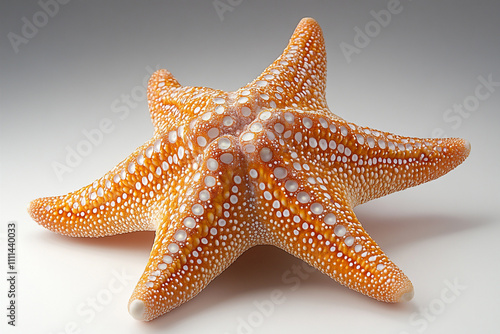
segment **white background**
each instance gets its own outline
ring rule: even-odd
[[[500,179],[498,175],[500,132],[500,86],[464,115],[446,111],[456,105],[473,102],[480,76],[500,83],[500,7],[496,1],[401,1],[398,13],[372,33],[372,38],[348,59],[341,50],[341,42],[355,46],[356,28],[376,27],[373,14],[387,8],[388,1],[226,1],[231,9],[219,15],[211,1],[72,1],[59,7],[40,28],[15,49],[7,38],[10,32],[21,36],[24,22],[43,19],[42,8],[37,2],[19,1],[1,4],[0,89],[1,182],[0,309],[0,331],[11,333],[282,333],[356,333],[363,332],[386,333],[491,333],[497,325],[497,304],[500,296],[498,258]],[[182,84],[234,90],[252,80],[281,53],[300,18],[313,16],[323,28],[328,51],[328,100],[331,110],[350,121],[399,134],[423,137],[433,136],[439,128],[444,136],[466,137],[472,144],[472,153],[465,163],[442,179],[362,205],[355,210],[367,231],[412,280],[416,295],[409,304],[386,305],[351,291],[316,271],[300,277],[288,271],[302,262],[273,247],[257,247],[247,252],[193,300],[150,323],[137,322],[128,313],[125,305],[146,263],[155,233],[139,233],[100,239],[74,239],[53,234],[37,225],[25,211],[29,201],[38,197],[63,194],[96,180],[149,138],[153,132],[141,84],[156,67],[169,69]],[[18,308],[16,328],[7,325],[6,223],[17,222]],[[113,128],[76,167],[58,178],[52,164],[65,162],[68,147],[73,149],[105,118],[112,120]],[[133,97],[126,113],[115,113],[117,106],[125,106],[124,93]]]

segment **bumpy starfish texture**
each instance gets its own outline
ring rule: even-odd
[[[103,177],[82,189],[64,196],[37,199],[30,204],[29,212],[38,223],[55,232],[76,237],[100,237],[136,231],[155,230],[156,236],[147,266],[130,299],[129,311],[136,319],[151,320],[171,310],[192,298],[250,247],[262,244],[274,245],[302,259],[342,284],[378,300],[389,302],[410,300],[414,290],[409,279],[383,252],[365,231],[352,210],[356,205],[439,177],[460,164],[469,155],[470,145],[463,139],[423,139],[400,136],[356,125],[346,121],[329,111],[325,97],[326,73],[326,56],[321,29],[314,19],[306,18],[300,22],[283,54],[254,81],[233,93],[207,88],[181,86],[167,70],[158,70],[149,80],[148,101],[155,130],[152,138]]]

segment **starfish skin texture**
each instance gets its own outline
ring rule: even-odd
[[[73,237],[101,237],[136,231],[155,230],[156,234],[148,263],[130,299],[129,311],[134,318],[148,321],[166,313],[194,297],[244,252],[255,245],[274,245],[303,260],[345,286],[384,302],[408,301],[413,297],[413,285],[407,277],[384,253],[362,227],[352,208],[376,198],[438,178],[464,161],[470,152],[470,144],[462,139],[424,139],[400,136],[347,122],[329,110],[325,98],[326,76],[326,54],[321,29],[315,20],[307,18],[301,20],[282,55],[255,80],[233,93],[202,87],[184,87],[165,69],[152,74],[148,87],[148,99],[155,135],[108,173],[88,186],[63,196],[38,199],[30,203],[29,212],[35,221],[53,231]]]

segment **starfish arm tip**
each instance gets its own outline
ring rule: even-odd
[[[312,23],[317,24],[317,22],[314,18],[310,17],[305,17],[303,18],[302,18],[300,22],[303,23]]]
[[[411,285],[410,289],[402,294],[399,298],[398,302],[407,302],[411,300],[414,296],[414,290],[412,286]]]
[[[143,321],[148,320],[145,318],[146,308],[145,304],[142,300],[138,299],[134,299],[129,303],[128,308],[129,313],[134,319]]]
[[[384,301],[391,303],[401,303],[408,302],[413,299],[414,295],[414,288],[412,283],[405,274],[401,279],[398,285],[393,286],[395,289],[389,298]]]
[[[32,200],[29,204],[27,208],[28,213],[34,221],[40,225],[50,229],[50,225],[47,221],[46,217],[50,208],[50,205],[45,198],[37,198],[39,199]]]
[[[471,146],[470,142],[464,139],[463,142],[464,140],[464,145],[466,152],[467,157],[468,155],[469,154],[471,150]]]
[[[27,209],[27,211],[32,218],[33,218],[33,216],[36,204],[35,203],[36,200],[31,200],[33,201],[30,201],[26,209]]]

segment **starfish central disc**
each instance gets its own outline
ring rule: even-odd
[[[150,320],[170,311],[195,296],[244,252],[255,245],[274,245],[300,258],[340,283],[375,299],[387,302],[407,301],[413,297],[413,288],[409,279],[384,253],[363,228],[352,210],[355,206],[376,198],[432,180],[450,171],[466,159],[471,146],[463,139],[425,139],[401,136],[350,123],[332,113],[326,104],[326,55],[321,29],[314,19],[305,18],[298,25],[282,55],[251,83],[232,93],[203,87],[184,87],[165,69],[152,74],[148,87],[148,99],[154,130],[153,137],[100,179],[81,189],[63,196],[43,198],[31,202],[29,211],[34,220],[52,231],[75,237],[100,237],[136,231],[155,230],[156,234],[148,263],[130,299],[129,312],[137,319]]]

